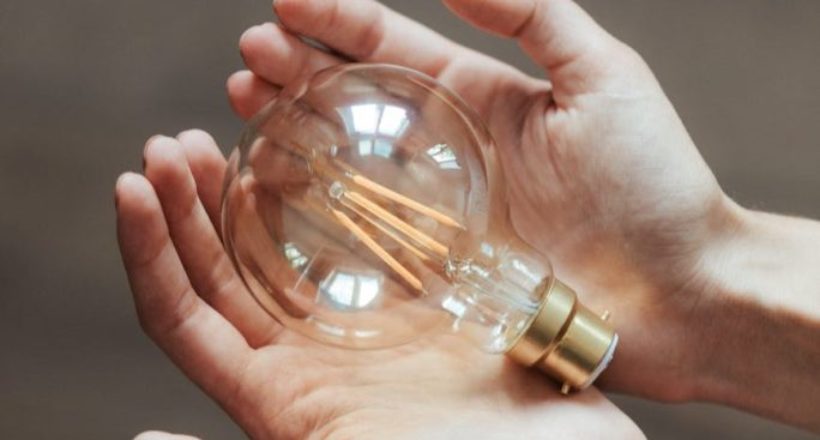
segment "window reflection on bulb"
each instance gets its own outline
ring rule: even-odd
[[[338,271],[334,270],[322,283],[319,287],[319,291],[329,300],[332,306],[342,309],[362,309],[373,306],[381,287],[381,276],[377,274],[375,275],[368,275]]]
[[[224,243],[248,289],[271,316],[287,327],[323,343],[359,349],[398,346],[449,326],[491,353],[507,353],[525,365],[535,365],[571,387],[584,388],[607,364],[617,341],[614,332],[575,299],[574,293],[553,277],[547,259],[518,238],[509,223],[503,181],[490,135],[467,106],[447,89],[422,74],[394,66],[354,64],[324,70],[303,83],[286,89],[251,121],[230,161],[223,200]]]

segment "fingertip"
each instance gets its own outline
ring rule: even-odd
[[[179,133],[176,138],[183,147],[188,146],[199,146],[209,148],[217,146],[215,139],[207,132],[204,130],[195,128],[185,130]]]
[[[320,26],[333,26],[342,24],[339,19],[344,9],[358,11],[360,12],[362,8],[366,9],[372,6],[367,1],[361,2],[353,2],[341,0],[276,0],[273,5],[274,13],[279,20],[280,25],[285,29],[298,34],[310,34],[306,30]],[[377,2],[372,2],[377,6],[382,6]],[[368,24],[375,26],[374,21]]]
[[[269,23],[262,23],[264,24],[255,25],[244,31],[240,37],[239,42],[239,47],[240,53],[247,63],[248,54],[253,52],[260,44],[264,43],[265,35],[268,31],[266,29],[267,26],[272,25]]]
[[[121,175],[117,180],[115,187],[115,194],[118,230],[121,240],[125,238],[124,233],[129,233],[127,237],[143,235],[142,233],[132,234],[133,230],[142,231],[153,224],[153,218],[161,209],[157,196],[151,183],[142,175],[130,171]]]
[[[503,1],[491,1],[477,2],[470,0],[443,0],[444,5],[455,14],[478,27],[499,35],[510,37],[515,36],[535,16],[539,1],[519,1],[515,2]]]
[[[162,134],[155,134],[148,138],[145,144],[145,147],[163,138],[164,138],[168,137]]]
[[[121,194],[126,191],[130,184],[127,180],[131,179],[130,172],[126,172],[120,175],[119,175],[115,183],[114,188],[113,195],[115,210],[119,211]]]
[[[115,192],[120,193],[126,191],[130,187],[135,184],[135,180],[138,179],[139,174],[129,171],[121,174],[118,177],[115,184]]]
[[[235,113],[245,120],[251,117],[278,94],[279,88],[269,83],[252,72],[248,70],[242,70],[231,75],[226,82],[226,86],[230,103]]]
[[[169,174],[180,170],[181,165],[185,162],[185,158],[181,148],[181,144],[177,139],[165,136],[154,137],[148,142],[144,150],[145,170],[146,177],[153,183],[157,184]]]
[[[269,22],[254,26],[245,31],[240,38],[239,44],[240,52],[246,65],[253,70],[262,68],[265,63],[274,62],[293,62],[293,58],[300,54],[294,49],[300,42],[298,38],[277,24]]]
[[[186,158],[189,167],[192,171],[196,168],[207,168],[224,163],[225,159],[214,138],[206,131],[199,129],[190,129],[182,132],[177,135],[177,139],[181,145],[184,157]]]
[[[303,12],[303,8],[311,1],[301,0],[274,0],[273,5],[273,13],[284,23],[298,16]]]
[[[181,132],[177,137],[182,147],[182,152],[190,170],[194,177],[198,189],[202,185],[206,185],[210,186],[210,182],[204,182],[200,180],[207,178],[209,179],[220,178],[225,164],[225,159],[216,142],[210,134],[202,130],[196,129],[192,129]]]
[[[605,30],[580,6],[573,0],[530,0],[526,1],[496,0],[484,0],[480,2],[465,0],[444,0],[446,5],[455,13],[475,26],[493,33],[515,38],[532,59],[548,72],[553,84],[553,95],[556,103],[562,106],[571,104],[573,97],[592,92],[624,88],[623,83],[636,73],[636,69],[619,64],[623,44]]]
[[[193,180],[196,191],[213,225],[218,231],[221,197],[221,186],[226,164],[226,159],[211,135],[203,131],[194,129],[180,133],[178,137]]]
[[[170,438],[170,436],[168,433],[157,431],[145,431],[135,436],[133,440],[166,440]]]
[[[240,70],[230,75],[226,81],[226,88],[230,97],[235,96],[244,90],[249,83],[253,81],[254,74],[249,70]]]
[[[242,70],[230,75],[226,82],[226,86],[229,103],[232,109],[241,119],[246,120],[252,116],[247,108],[247,89],[252,80],[253,73],[247,70]]]
[[[143,167],[146,171],[150,161],[154,161],[159,157],[166,155],[166,151],[173,148],[178,145],[177,139],[164,135],[155,135],[149,138],[144,147],[143,152]]]
[[[139,434],[132,439],[135,440],[155,440],[166,439],[168,438],[167,434],[162,432],[156,431],[146,431]]]
[[[117,208],[130,206],[134,203],[128,203],[135,200],[144,199],[145,194],[152,192],[150,184],[142,175],[132,172],[125,172],[119,176],[115,184],[115,199]]]
[[[239,40],[240,44],[249,38],[259,30],[265,23],[261,23],[259,24],[253,25],[246,29],[240,36]]]
[[[133,440],[199,440],[195,437],[184,435],[174,434],[166,432],[152,430],[143,432],[137,435]]]

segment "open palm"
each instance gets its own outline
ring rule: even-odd
[[[118,226],[121,249],[143,328],[193,381],[214,398],[252,438],[449,438],[456,437],[511,438],[642,437],[631,421],[594,389],[570,398],[557,396],[555,385],[539,374],[508,363],[503,357],[486,355],[450,334],[396,349],[367,352],[345,351],[314,343],[279,327],[258,307],[239,280],[222,248],[211,218],[218,218],[220,183],[212,176],[219,175],[226,164],[213,140],[202,131],[188,131],[174,138],[154,137],[147,143],[145,177],[128,172],[117,183]]]
[[[238,72],[227,81],[232,104],[240,115],[248,118],[287,84],[314,71],[348,60],[398,63],[432,75],[459,93],[480,113],[498,142],[508,180],[512,219],[525,238],[554,257],[558,274],[580,287],[597,306],[613,309],[625,342],[607,380],[616,388],[652,395],[652,382],[640,382],[628,364],[657,367],[636,354],[654,343],[643,336],[656,326],[633,311],[663,303],[656,292],[675,292],[692,283],[698,250],[728,203],[652,75],[637,55],[602,30],[570,1],[448,1],[450,7],[480,27],[519,38],[525,50],[548,71],[552,82],[529,77],[509,66],[458,45],[370,0],[276,1],[276,9],[283,25],[266,24],[249,29],[239,43],[249,71]],[[118,224],[121,247],[141,321],[147,333],[254,438],[303,438],[310,433],[354,437],[483,436],[493,438],[639,436],[630,422],[594,389],[571,398],[555,398],[554,386],[538,375],[482,353],[448,335],[398,349],[361,353],[322,347],[278,327],[247,294],[223,251],[218,237],[220,181],[226,162],[211,138],[195,130],[173,138],[155,137],[147,143],[145,177],[127,173],[117,182]],[[342,55],[333,55],[304,44],[295,34],[313,37]]]

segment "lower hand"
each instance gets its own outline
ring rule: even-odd
[[[595,389],[567,398],[558,396],[554,384],[538,374],[508,363],[503,357],[486,355],[448,334],[422,344],[371,352],[346,351],[314,343],[280,328],[259,308],[243,286],[223,250],[218,235],[220,179],[226,163],[212,139],[202,131],[183,132],[178,138],[154,137],[145,148],[145,176],[127,172],[116,184],[119,241],[141,324],[149,336],[253,438],[305,438],[311,436],[341,438],[415,438],[484,437],[488,438],[583,437],[641,438],[640,431]]]

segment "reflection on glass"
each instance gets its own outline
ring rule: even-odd
[[[381,139],[376,139],[374,142],[373,154],[386,158],[390,157],[393,151],[393,144],[387,140]]]
[[[353,132],[360,134],[374,134],[378,125],[380,110],[379,106],[376,104],[363,104],[359,105],[350,106],[350,112],[352,115]]]
[[[378,132],[382,134],[395,137],[399,136],[406,126],[408,121],[405,109],[396,106],[386,105],[383,110],[380,123],[379,122]]]
[[[327,298],[335,307],[343,309],[362,309],[371,305],[379,294],[381,287],[381,282],[380,277],[334,270],[320,285],[320,290],[324,298]]]
[[[373,141],[370,139],[364,139],[359,141],[358,146],[358,152],[360,156],[370,156],[373,152]]]
[[[390,158],[394,148],[393,144],[387,140],[378,138],[376,139],[361,139],[358,143],[358,153],[361,157],[372,155],[380,156],[386,158]]]
[[[461,169],[457,161],[456,156],[451,147],[445,144],[438,144],[427,150],[427,154],[437,163],[441,169]]]
[[[410,123],[405,109],[394,105],[364,104],[358,105],[353,105],[347,108],[339,110],[349,133],[363,135],[374,135],[378,134],[393,138],[399,137]]]
[[[303,266],[308,262],[308,258],[302,254],[296,246],[293,243],[289,242],[283,245],[283,250],[285,257],[289,262],[294,269],[298,269]]]

